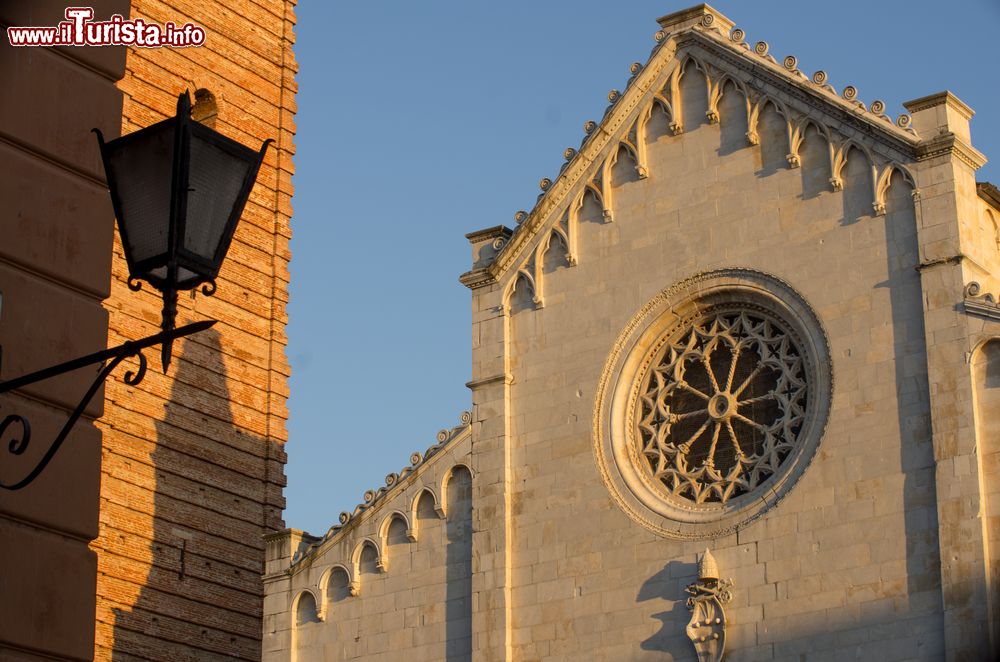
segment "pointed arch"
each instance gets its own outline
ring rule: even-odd
[[[876,162],[873,153],[864,145],[852,139],[848,138],[842,141],[838,144],[834,141],[830,140],[831,176],[830,182],[834,191],[842,191],[844,186],[842,176],[843,169],[846,164],[851,149],[855,149],[865,156],[869,163],[870,167],[874,168]]]
[[[639,128],[637,132],[637,148],[641,151],[642,163],[648,167],[648,160],[645,142],[654,142],[659,135],[667,135],[667,132],[671,132],[670,125],[673,121],[674,114],[670,103],[661,93],[654,93],[648,103],[640,114],[638,122]],[[651,133],[650,127],[657,109],[666,116],[666,131],[655,135]]]
[[[800,148],[805,139],[807,130],[810,126],[814,127],[821,137],[825,138],[828,144],[832,143],[831,135],[827,127],[811,118],[807,117],[797,122],[789,121],[788,125],[789,137],[789,152],[786,158],[791,168],[798,168],[801,164]]]
[[[790,123],[790,115],[787,109],[781,101],[766,95],[762,95],[755,103],[749,104],[747,139],[750,144],[755,145],[761,144],[758,131],[758,125],[760,116],[768,104],[784,119],[786,123]]]
[[[883,215],[886,211],[886,196],[891,184],[893,172],[898,172],[911,187],[911,191],[915,199],[919,197],[919,190],[916,186],[916,182],[911,172],[903,165],[895,161],[891,161],[883,166],[880,172],[877,166],[873,166],[873,183],[874,199],[872,204],[875,215]]]
[[[749,99],[744,83],[728,73],[723,73],[714,80],[709,76],[705,75],[708,83],[708,107],[706,113],[707,118],[711,124],[720,123],[720,118],[718,105],[725,93],[727,84],[731,84],[735,90],[743,96],[745,102]]]
[[[508,316],[511,312],[511,302],[514,295],[521,283],[526,287],[531,296],[532,302],[539,308],[543,307],[543,301],[537,296],[536,283],[535,278],[527,264],[517,270],[516,274],[512,277],[506,286],[502,298],[502,313]]]
[[[608,178],[609,187],[614,188],[642,178],[640,174],[642,172],[637,151],[634,145],[624,139],[619,142],[617,147],[610,156],[606,171]],[[623,157],[623,153],[625,158],[631,161],[623,175],[619,162]]]

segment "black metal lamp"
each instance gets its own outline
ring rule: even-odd
[[[107,143],[95,128],[129,271],[129,288],[139,290],[143,279],[162,292],[164,300],[162,332],[56,365],[17,378],[0,382],[0,395],[62,374],[100,363],[101,367],[90,386],[49,447],[20,481],[0,482],[0,490],[20,490],[34,481],[46,468],[108,376],[125,358],[137,357],[139,369],[125,373],[124,383],[136,387],[146,375],[147,362],[143,350],[160,344],[164,373],[169,365],[173,340],[209,329],[216,321],[205,320],[174,329],[178,291],[202,286],[204,294],[214,294],[216,278],[257,175],[270,139],[256,152],[192,120],[190,96],[185,92],[178,97],[177,116]],[[12,413],[0,420],[0,439],[17,425],[21,432],[8,441],[7,452],[16,457],[24,454],[31,442],[31,426],[26,416]]]
[[[215,292],[215,282],[262,162],[270,139],[255,151],[191,119],[191,100],[186,91],[178,96],[176,116],[106,143],[100,131],[96,130],[129,273],[129,289],[139,290],[143,279],[163,294],[162,331],[174,329],[178,291],[201,287],[208,296]],[[162,345],[162,365],[165,373],[170,362],[172,340]]]

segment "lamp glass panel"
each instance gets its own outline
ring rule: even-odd
[[[189,176],[189,189],[184,239],[184,248],[210,261],[214,261],[219,245],[226,233],[226,227],[247,176],[253,164],[251,160],[235,155],[192,131],[190,147]]]
[[[127,242],[128,253],[133,263],[167,253],[169,248],[169,233],[173,168],[174,134],[174,122],[166,121],[129,135],[125,138],[108,143],[108,179],[119,199],[122,218],[118,219],[120,227],[124,227],[123,237]]]

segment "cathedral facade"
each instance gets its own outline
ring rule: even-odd
[[[1000,191],[974,177],[986,158],[971,145],[969,107],[947,91],[907,102],[908,114],[887,118],[883,102],[859,100],[855,87],[834,90],[822,71],[806,76],[792,55],[780,61],[715,9],[701,5],[660,18],[655,48],[609,105],[554,180],[544,180],[534,209],[518,213],[514,230],[500,226],[471,233],[472,268],[460,278],[472,292],[472,409],[349,511],[321,537],[290,529],[267,536],[263,660],[473,660],[480,661],[725,659],[989,659],[1000,642],[997,575],[1000,570],[1000,435],[991,413],[1000,403]]]

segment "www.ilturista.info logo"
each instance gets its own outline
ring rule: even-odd
[[[53,27],[7,27],[8,40],[12,46],[133,46],[149,48],[160,47],[190,47],[203,45],[206,38],[205,29],[190,22],[180,26],[170,21],[162,25],[145,22],[142,18],[126,19],[116,13],[107,21],[92,21],[95,11],[90,7],[68,7],[65,11],[66,20]]]

